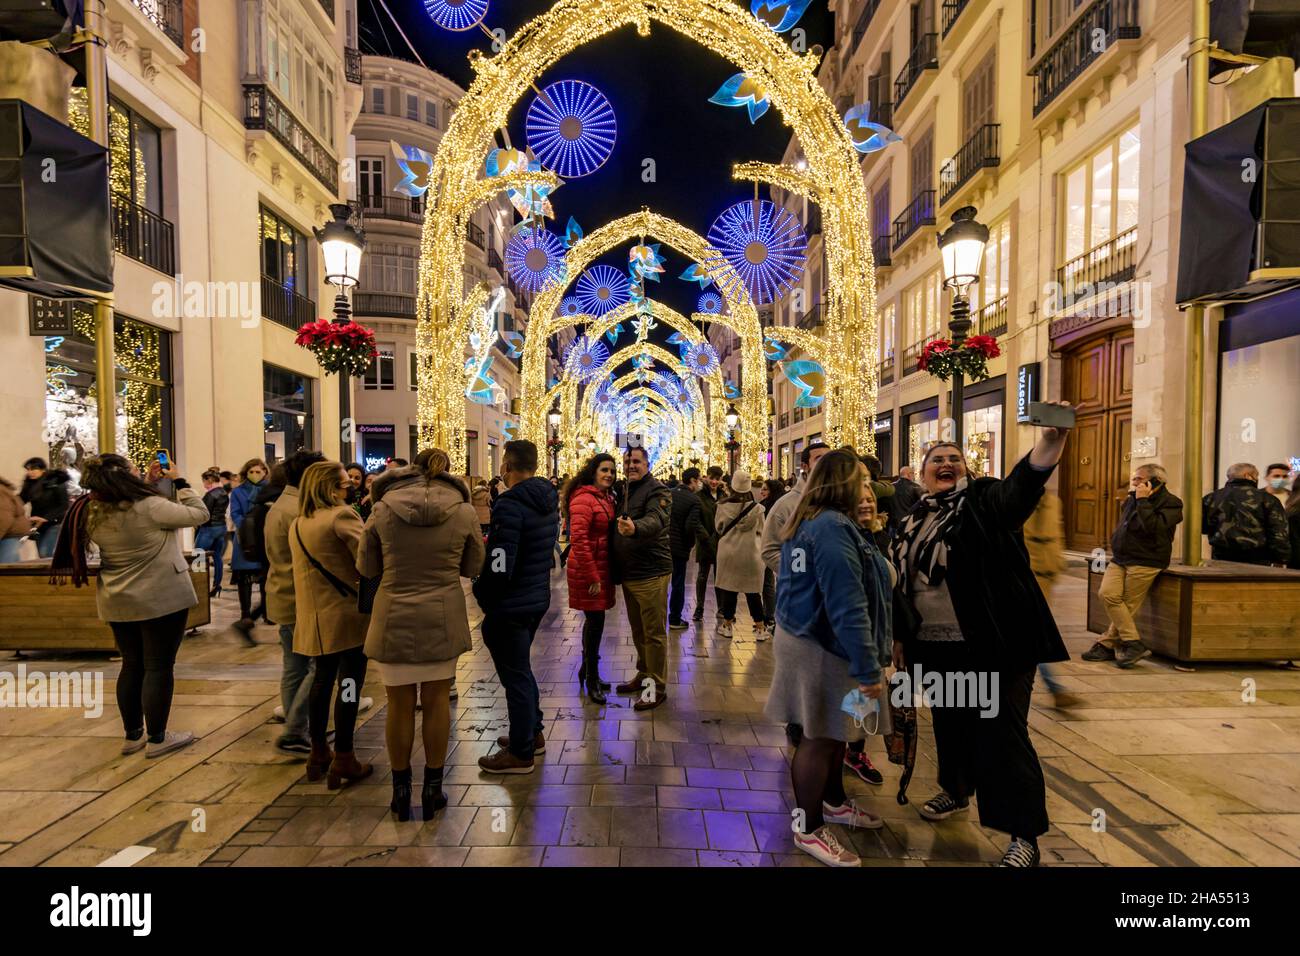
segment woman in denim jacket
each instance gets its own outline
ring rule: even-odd
[[[784,534],[777,590],[774,680],[765,711],[769,719],[803,728],[790,766],[799,817],[794,837],[795,846],[831,866],[859,866],[860,858],[843,846],[827,823],[878,829],[884,821],[847,803],[840,773],[847,741],[862,736],[863,730],[842,707],[845,697],[856,690],[864,697],[883,702],[884,668],[889,662],[892,644],[890,575],[887,562],[857,527],[856,516],[869,474],[853,453],[843,449],[827,454],[816,464],[801,502]],[[886,730],[873,714],[864,720],[874,733]],[[880,721],[887,721],[887,708],[877,710]]]

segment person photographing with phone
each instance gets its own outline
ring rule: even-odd
[[[1110,622],[1102,637],[1081,656],[1083,660],[1093,662],[1112,661],[1121,668],[1129,668],[1152,653],[1140,639],[1134,618],[1157,577],[1170,564],[1173,538],[1178,524],[1183,520],[1183,502],[1168,490],[1166,470],[1157,463],[1138,466],[1131,477],[1131,489],[1123,504],[1120,519],[1111,537],[1111,558],[1105,570],[1098,592]]]

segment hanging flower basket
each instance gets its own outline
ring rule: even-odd
[[[945,382],[952,378],[955,373],[960,372],[970,381],[980,381],[989,378],[987,362],[1001,354],[1000,347],[992,336],[976,335],[967,338],[959,348],[954,348],[950,340],[937,338],[926,344],[918,360],[918,368]]]
[[[555,453],[564,448],[564,442],[557,437],[552,437],[547,440],[547,448],[549,453]]]
[[[345,373],[351,375],[362,375],[378,355],[375,338],[371,330],[353,321],[341,325],[326,319],[321,319],[304,325],[298,330],[296,344],[311,351],[326,374]]]

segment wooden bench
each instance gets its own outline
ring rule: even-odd
[[[96,566],[92,565],[89,572],[92,579],[88,586],[75,588],[70,584],[56,586],[49,583],[49,564],[48,560],[0,565],[0,649],[31,651],[116,650],[111,628],[99,619],[96,602]],[[191,570],[190,574],[199,603],[191,609],[187,622],[187,629],[210,623],[209,568]]]
[[[1251,661],[1300,659],[1300,571],[1211,560],[1206,566],[1190,567],[1176,564],[1160,573],[1134,619],[1143,641],[1154,652],[1181,661]],[[1092,633],[1104,633],[1109,623],[1099,592],[1102,573],[1089,568],[1087,626]]]

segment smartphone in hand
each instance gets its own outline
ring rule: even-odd
[[[1073,408],[1057,404],[1041,402],[1029,402],[1026,417],[1017,419],[1019,422],[1041,427],[1047,427],[1065,429],[1074,429],[1076,422],[1076,413]]]

